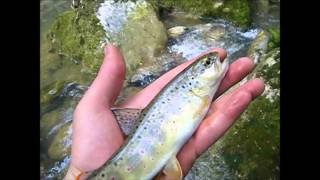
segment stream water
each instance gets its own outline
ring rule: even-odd
[[[65,56],[57,51],[51,50],[50,43],[45,37],[47,31],[52,23],[58,15],[66,10],[70,9],[71,0],[41,0],[41,68],[41,95],[51,94],[55,95],[53,100],[43,106],[40,119],[41,133],[40,140],[41,146],[40,161],[41,179],[62,179],[63,176],[70,160],[71,132],[70,125],[72,121],[73,110],[90,84],[94,77],[88,75],[82,72],[80,63],[75,60]],[[163,15],[161,19],[167,29],[177,26],[184,26],[187,30],[177,37],[169,37],[164,53],[157,57],[157,64],[141,67],[132,75],[121,94],[118,101],[120,101],[141,89],[167,71],[172,68],[195,56],[211,47],[220,47],[225,49],[228,53],[227,61],[231,62],[238,57],[246,56],[250,45],[255,39],[263,27],[272,26],[279,27],[279,8],[275,6],[271,10],[271,15],[265,17],[262,12],[251,12],[256,15],[254,26],[247,29],[240,29],[232,25],[231,23],[221,19],[203,19],[190,16],[183,12],[176,11]],[[109,34],[117,33],[122,28],[122,24],[126,21],[125,17],[132,5],[133,4],[126,5],[114,3],[107,1],[99,8],[97,15],[102,25],[110,28],[105,28]],[[205,162],[198,164],[194,171],[198,171],[199,168],[212,174],[220,174],[217,179],[237,179],[229,174],[229,169],[218,156],[214,157],[207,154],[207,159],[217,162],[216,165]],[[191,173],[185,179],[197,179],[201,176]],[[251,3],[255,6],[259,6],[257,4]]]

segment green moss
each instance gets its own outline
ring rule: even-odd
[[[134,11],[130,14],[129,13],[129,18],[132,18],[134,20],[139,20],[147,16],[148,12],[147,7],[148,9],[148,4],[144,2],[143,3],[139,3]]]
[[[257,77],[261,77],[274,89],[279,89],[280,87],[280,81],[279,77],[280,73],[280,49],[278,48],[274,48],[264,56],[264,60],[257,66],[253,72]],[[272,65],[268,63],[272,62]]]
[[[249,6],[247,0],[201,0],[197,1],[191,0],[180,1],[172,0],[165,0],[161,1],[161,5],[168,8],[171,7],[178,8],[184,11],[194,14],[202,16],[207,16],[217,18],[221,18],[229,20],[237,25],[242,26],[248,26],[251,21],[249,12],[250,12]]]
[[[265,94],[259,97],[252,102],[247,109],[225,135],[211,150],[215,155],[218,151],[231,171],[233,176],[242,179],[279,179],[279,154],[280,132],[280,98],[278,94],[273,95],[273,101],[270,101],[269,92],[266,92]],[[255,77],[263,78],[271,90],[280,90],[279,72],[280,68],[279,49],[274,49],[264,57],[253,73]]]
[[[102,62],[103,53],[100,42],[105,36],[105,32],[99,22],[94,12],[95,9],[94,2],[86,1],[85,8],[77,11],[69,10],[61,14],[55,21],[51,27],[47,37],[53,42],[53,46],[57,49],[71,58],[82,62],[83,68],[85,72],[96,73],[97,69]]]
[[[238,121],[225,136],[222,141],[222,156],[227,164],[231,169],[235,176],[239,176],[243,179],[273,179],[278,176],[279,158],[279,140],[280,136],[279,111],[279,98],[276,98],[275,102],[271,103],[265,96],[261,96],[252,103]]]
[[[268,43],[268,50],[271,50],[280,46],[280,29],[275,27],[276,28],[269,28],[265,30],[270,34],[270,39]]]

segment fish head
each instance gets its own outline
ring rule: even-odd
[[[206,54],[199,58],[199,60],[195,63],[193,68],[192,73],[199,81],[202,85],[211,88],[217,85],[218,84],[219,85],[221,81],[224,77],[228,69],[228,62],[226,61],[221,62],[219,55],[217,52],[208,52],[210,53]]]

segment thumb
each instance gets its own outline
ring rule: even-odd
[[[122,87],[125,75],[125,64],[123,58],[119,49],[114,46],[109,44],[105,47],[104,52],[104,59],[96,78],[95,79],[88,90],[84,98],[87,100],[92,102],[92,104],[100,105],[110,107],[112,106],[120,91]]]

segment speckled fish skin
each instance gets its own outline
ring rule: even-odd
[[[181,148],[192,135],[206,114],[210,106],[212,100],[220,84],[228,69],[228,64],[225,60],[222,64],[216,52],[211,52],[202,56],[191,64],[163,88],[162,90],[142,112],[138,120],[139,124],[132,131],[124,144],[109,161],[94,173],[90,179],[121,180],[152,179],[162,170],[170,158],[175,157],[178,152]]]

